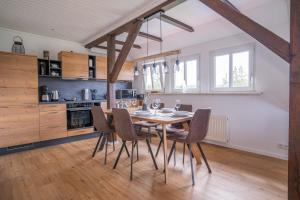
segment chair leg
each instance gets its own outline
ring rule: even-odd
[[[157,150],[155,156],[156,157],[157,157],[163,141],[162,135],[160,133],[158,134],[160,138],[159,146],[158,144]]]
[[[131,163],[130,176],[130,180],[132,180],[133,172],[132,173],[133,167],[133,158],[134,148],[135,144],[134,146],[134,141],[132,141],[132,145],[131,158]]]
[[[192,179],[193,187],[195,184],[194,174],[193,163],[193,158],[192,153],[191,144],[187,144],[189,149],[190,155],[190,161],[191,167]]]
[[[171,148],[168,158],[168,164],[170,160],[173,152],[176,145],[176,142],[174,141]]]
[[[99,148],[99,145],[103,135],[103,132],[101,132],[99,136],[99,138],[96,145],[92,155],[92,157],[94,157],[96,153],[98,148]]]
[[[113,145],[113,151],[115,151],[115,142],[114,133],[112,133],[112,135],[113,141],[112,139]]]
[[[176,143],[175,141],[174,152],[174,166],[176,166]]]
[[[115,169],[117,165],[122,152],[125,146],[126,149],[126,143],[125,145],[126,141],[123,141],[122,146],[118,154],[117,158],[113,167],[113,169]]]
[[[185,158],[185,150],[186,146],[185,148],[186,144],[187,143],[183,143],[183,164],[184,166]]]
[[[108,142],[108,135],[106,138],[105,154],[105,158],[104,162],[105,166],[107,162],[107,156]]]
[[[126,145],[126,141],[124,145],[128,158],[130,157],[129,151]]]
[[[158,169],[156,161],[152,151],[150,143],[148,139],[146,139],[146,142],[148,146],[148,148],[150,152],[150,154],[154,164],[156,171]]]
[[[138,141],[136,141],[136,150],[137,156],[137,160],[139,160],[138,146]]]
[[[203,158],[209,172],[210,174],[211,172],[211,170],[206,158],[206,157],[201,147],[200,143],[197,143],[197,145]]]

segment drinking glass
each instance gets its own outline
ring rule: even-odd
[[[157,99],[157,98],[153,100],[152,107],[155,111],[155,116],[156,114],[157,109],[160,107],[160,99]]]
[[[175,110],[178,111],[181,105],[181,101],[177,99],[175,105]]]

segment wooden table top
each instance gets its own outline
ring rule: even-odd
[[[133,119],[144,120],[149,122],[153,122],[163,124],[170,124],[182,122],[188,121],[192,119],[194,113],[190,112],[189,111],[189,115],[184,117],[179,117],[173,115],[175,114],[171,113],[162,113],[159,109],[156,114],[155,114],[153,110],[151,110],[152,114],[148,116],[146,116],[136,115],[135,112],[137,110],[132,109],[128,109],[130,115]],[[110,109],[105,111],[103,111],[107,114],[112,114],[112,110]]]

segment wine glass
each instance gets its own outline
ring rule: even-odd
[[[157,99],[157,98],[153,100],[152,107],[155,111],[155,116],[156,114],[157,109],[160,107],[160,99]]]
[[[175,110],[178,111],[181,105],[181,101],[177,99],[175,105]]]

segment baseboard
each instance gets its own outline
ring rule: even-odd
[[[96,137],[99,137],[99,133],[95,132],[96,133],[92,133],[81,135],[73,136],[62,138],[45,141],[43,141],[27,144],[20,145],[1,148],[0,149],[0,156],[3,155],[20,152],[35,149],[50,146],[62,144],[76,141],[81,140],[88,139]]]
[[[286,155],[279,154],[273,153],[268,152],[251,148],[247,147],[245,147],[237,145],[233,145],[228,143],[228,144],[216,142],[211,141],[207,140],[203,141],[206,143],[212,144],[229,148],[235,149],[252,153],[265,156],[276,158],[283,160],[288,160],[288,156]]]

